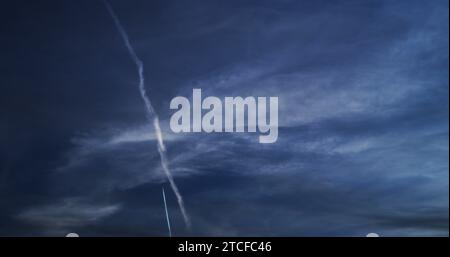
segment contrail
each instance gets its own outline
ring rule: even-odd
[[[169,233],[169,237],[172,237],[172,235],[170,223],[168,212],[166,200],[164,188],[163,186],[162,191],[163,199],[164,201],[165,211],[167,223]]]
[[[150,100],[147,95],[144,82],[143,66],[143,62],[139,58],[130,42],[129,38],[126,32],[119,19],[115,13],[112,7],[107,0],[102,0],[114,21],[117,29],[121,36],[129,53],[137,68],[139,76],[139,87],[140,93],[145,105],[147,112],[148,119],[151,120],[153,119],[153,126],[155,130],[156,135],[158,144],[157,144],[163,170],[169,182],[171,187],[175,194],[184,220],[187,228],[190,229],[191,225],[190,219],[185,209],[184,204],[183,198],[179,191],[177,186],[174,181],[173,177],[168,166],[166,155],[166,150],[163,139],[162,133],[160,127],[159,120],[158,116],[153,107]]]

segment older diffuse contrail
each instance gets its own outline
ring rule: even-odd
[[[147,95],[144,82],[143,66],[143,62],[139,58],[129,40],[128,36],[119,19],[115,13],[112,7],[107,0],[103,0],[104,3],[109,13],[113,19],[115,23],[116,27],[120,34],[131,57],[135,64],[137,68],[139,76],[139,88],[141,96],[145,104],[147,115],[149,120],[153,120],[153,126],[155,130],[157,141],[158,151],[160,156],[161,162],[162,167],[171,187],[175,194],[184,220],[187,227],[189,229],[191,225],[190,219],[185,209],[184,204],[183,198],[179,191],[177,186],[174,181],[173,177],[168,166],[168,163],[166,155],[166,151],[161,130],[158,116],[153,107],[150,100]]]

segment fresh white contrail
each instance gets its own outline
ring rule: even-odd
[[[168,166],[168,163],[166,155],[166,149],[164,144],[163,137],[160,126],[158,116],[153,107],[145,89],[143,69],[143,63],[137,55],[132,45],[131,44],[128,36],[118,17],[115,13],[112,7],[107,0],[102,0],[114,21],[117,29],[119,32],[131,57],[137,68],[139,76],[139,87],[140,93],[145,105],[147,111],[147,115],[149,120],[153,120],[153,127],[154,127],[158,144],[157,144],[163,170],[169,182],[171,187],[175,194],[184,220],[188,230],[191,226],[190,218],[185,209],[183,198],[179,191],[177,186],[174,181],[173,177]]]
[[[165,194],[164,187],[162,189],[162,193],[164,202],[166,218],[169,234],[169,237],[172,237],[172,235],[170,221],[168,213],[168,210],[166,200]]]

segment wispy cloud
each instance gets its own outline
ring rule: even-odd
[[[56,235],[56,233],[61,233],[60,236],[64,236],[64,233],[71,232],[70,229],[91,224],[103,218],[113,214],[120,210],[120,205],[116,204],[111,205],[105,204],[92,204],[85,202],[81,199],[73,198],[67,198],[58,203],[44,206],[34,207],[26,210],[19,214],[18,218],[26,222],[40,227],[45,230],[50,231]]]

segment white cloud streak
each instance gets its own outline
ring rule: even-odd
[[[146,107],[148,118],[153,121],[153,125],[155,130],[156,135],[158,144],[158,151],[160,155],[161,164],[169,182],[171,187],[175,194],[181,211],[186,225],[190,229],[191,223],[188,213],[185,208],[183,198],[174,180],[169,168],[166,155],[166,149],[164,144],[162,132],[160,128],[159,119],[157,114],[154,109],[148,96],[145,87],[143,69],[143,62],[139,58],[130,42],[129,38],[119,19],[112,8],[108,1],[104,0],[104,3],[109,13],[113,19],[118,30],[132,59],[136,65],[138,71],[139,77],[139,88],[141,95]]]

